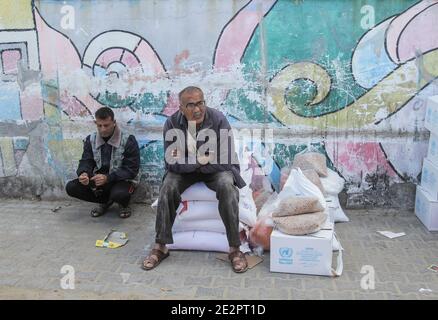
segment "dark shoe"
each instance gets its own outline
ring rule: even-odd
[[[149,255],[144,260],[142,265],[142,269],[146,270],[150,270],[154,268],[160,264],[162,260],[163,260],[169,256],[169,250],[165,253],[160,250],[156,249],[152,249]],[[149,266],[146,265],[149,264]]]
[[[228,255],[228,257],[231,263],[233,271],[237,273],[242,273],[248,270],[248,264],[245,255],[240,251],[234,251]],[[239,269],[239,265],[241,266]]]
[[[94,217],[98,217],[104,214],[105,214],[108,209],[112,204],[112,202],[104,204],[100,204],[96,207],[91,210],[91,216]]]
[[[119,205],[119,214],[120,218],[127,218],[131,216],[131,207],[130,209],[129,205],[126,207],[122,207],[124,206]]]

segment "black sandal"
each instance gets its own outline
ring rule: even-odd
[[[132,211],[130,207],[129,206],[125,207],[123,207],[119,205],[119,217],[122,218],[127,218],[131,216],[131,211]]]
[[[101,216],[106,213],[106,212],[108,209],[112,204],[112,202],[104,204],[98,204],[100,205],[92,209],[90,213],[92,217],[97,217]]]

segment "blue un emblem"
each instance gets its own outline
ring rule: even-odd
[[[292,256],[293,252],[292,248],[282,247],[284,248],[279,248],[279,252],[281,257],[284,258],[290,258]]]

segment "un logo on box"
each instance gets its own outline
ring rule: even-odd
[[[279,252],[281,257],[284,258],[289,258],[291,257],[293,253],[293,249],[292,248],[282,247],[283,248],[279,248]]]
[[[292,257],[293,253],[293,249],[292,248],[284,247],[280,247],[279,250],[280,257],[278,261],[280,265],[281,264],[289,264],[289,265],[293,264],[293,260]]]

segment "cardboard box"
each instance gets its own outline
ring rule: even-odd
[[[271,234],[270,253],[270,272],[277,272],[303,274],[331,276],[341,275],[342,271],[342,251],[339,252],[338,259],[338,267],[336,271],[332,269],[333,244],[334,228],[334,223],[327,221],[322,229],[318,232],[312,234],[301,236],[294,236],[283,233],[275,229]]]
[[[417,186],[415,206],[415,214],[426,227],[430,231],[438,231],[438,201],[434,201],[430,195],[420,186]]]
[[[423,162],[422,174],[421,183],[421,187],[430,195],[432,200],[438,200],[438,167],[433,164],[428,158],[425,158]]]
[[[427,157],[434,165],[438,167],[438,134],[431,133],[430,135],[429,144],[428,150]]]
[[[438,95],[433,96],[428,98],[426,103],[427,103],[425,119],[425,127],[430,131],[435,134],[438,134]]]

